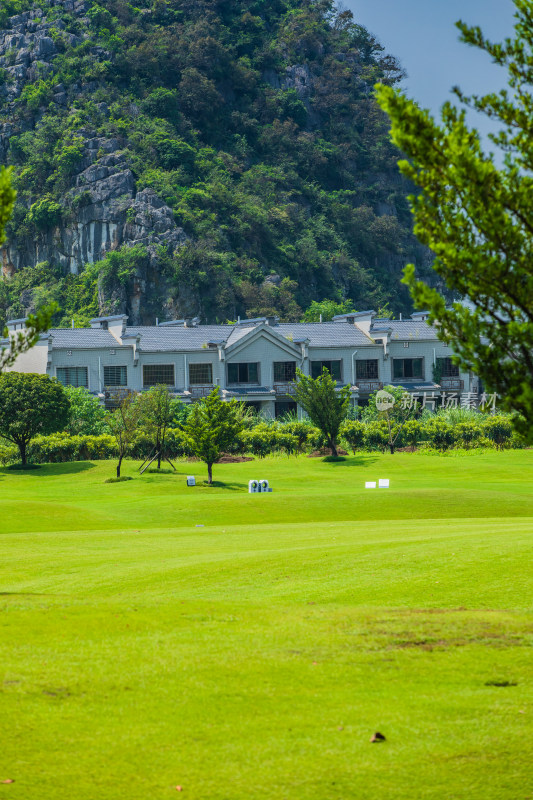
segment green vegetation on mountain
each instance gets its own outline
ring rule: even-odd
[[[18,199],[8,231],[10,246],[24,254],[25,242],[47,242],[45,265],[24,258],[0,288],[0,307],[3,315],[17,315],[45,300],[57,299],[62,309],[57,321],[65,324],[73,316],[80,325],[100,310],[130,310],[132,296],[140,293],[144,320],[165,313],[197,313],[206,320],[275,312],[287,319],[297,319],[313,300],[353,301],[356,307],[387,305],[396,312],[409,309],[408,291],[398,281],[405,263],[414,261],[423,269],[428,257],[412,235],[406,184],[396,169],[398,152],[389,141],[387,120],[375,102],[372,88],[377,80],[393,86],[403,74],[397,63],[347,11],[336,11],[331,0],[236,0],[153,0],[94,2],[12,0],[1,5],[0,26],[10,31],[10,15],[33,10],[27,29],[44,24],[47,44],[15,98],[8,92],[15,55],[5,45],[0,91],[0,118],[7,143],[5,160],[13,166]],[[141,242],[128,239],[79,274],[70,275],[52,245],[59,230],[76,227],[92,197],[80,174],[91,164],[108,164],[115,154],[133,175],[136,193],[149,188],[172,210],[175,223],[185,234],[179,246]],[[89,141],[104,140],[107,146],[87,156]],[[134,229],[136,210],[128,206],[124,218]]]

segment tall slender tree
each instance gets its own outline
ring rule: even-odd
[[[128,393],[119,403],[115,411],[111,412],[107,415],[107,423],[116,441],[118,450],[118,460],[116,470],[116,477],[121,478],[121,468],[122,462],[129,449],[134,436],[137,431],[138,423],[141,416],[141,407],[137,400],[137,396],[133,393]]]
[[[326,368],[324,368],[321,375],[314,379],[297,369],[297,380],[295,384],[294,393],[295,400],[306,413],[314,424],[323,434],[334,458],[338,456],[338,447],[337,443],[341,424],[347,416],[350,402],[350,386],[345,386],[337,390],[336,383]]]
[[[149,391],[139,395],[137,402],[140,404],[142,421],[148,434],[152,436],[157,456],[158,469],[160,469],[162,460],[165,456],[165,446],[166,432],[172,421],[174,414],[174,409],[171,396],[167,386],[163,385],[153,386]]]

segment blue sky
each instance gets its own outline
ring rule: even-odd
[[[452,86],[458,85],[468,93],[485,93],[505,86],[505,72],[491,63],[489,57],[480,51],[458,41],[459,33],[453,23],[459,18],[470,24],[478,24],[490,39],[498,41],[512,34],[514,5],[512,0],[344,0],[342,5],[353,12],[356,21],[364,25],[375,35],[388,52],[396,56],[409,75],[402,85],[407,94],[423,106],[437,113],[443,102],[454,97],[450,92]],[[481,131],[487,132],[487,125],[477,117],[471,119]]]

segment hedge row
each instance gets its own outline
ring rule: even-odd
[[[506,447],[522,448],[525,443],[515,431],[508,415],[499,414],[487,416],[483,415],[454,424],[442,416],[434,415],[425,419],[409,420],[400,428],[392,424],[392,438],[396,437],[394,442],[395,448],[426,446],[442,451],[453,447],[468,449],[475,447],[484,447],[502,449]],[[343,425],[341,431],[342,437],[353,452],[361,449],[386,451],[389,440],[389,430],[386,420],[376,420],[366,423],[356,420],[347,420]]]
[[[481,447],[523,447],[524,443],[514,431],[509,417],[505,415],[480,416],[473,419],[453,424],[442,417],[434,416],[424,420],[409,420],[403,427],[395,442],[395,448],[428,446],[442,451],[454,447],[464,448]],[[303,420],[281,423],[260,422],[251,428],[244,430],[234,443],[233,453],[250,453],[261,458],[273,453],[298,454],[324,447],[324,439],[319,430]],[[57,433],[52,435],[36,437],[28,446],[28,459],[35,463],[41,463],[112,459],[118,455],[114,438],[108,434],[89,436]],[[346,420],[341,429],[341,443],[354,452],[361,450],[388,450],[388,427],[385,420],[376,420],[365,423],[358,420]],[[192,453],[181,430],[169,429],[166,438],[166,451],[170,458],[189,457]],[[149,435],[140,430],[131,446],[129,456],[138,459],[148,458],[153,451],[153,441]],[[18,448],[4,440],[0,445],[0,462],[5,465],[19,460]]]

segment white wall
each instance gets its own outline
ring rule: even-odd
[[[28,373],[47,374],[48,348],[48,340],[39,340],[35,346],[25,353],[19,355],[12,367],[8,367],[5,371],[10,371]]]

